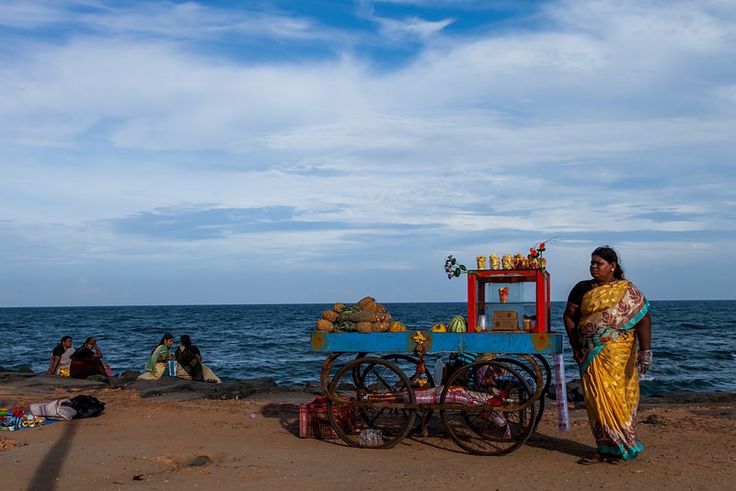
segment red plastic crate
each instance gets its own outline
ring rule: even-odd
[[[300,405],[299,423],[299,437],[304,438],[329,439],[335,439],[339,438],[330,424],[327,412],[327,401],[325,397],[321,396],[317,396],[314,400],[308,403]],[[348,428],[354,427],[355,411],[353,407],[344,407],[337,410],[336,415],[341,424]]]

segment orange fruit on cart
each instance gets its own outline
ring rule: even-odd
[[[447,329],[445,325],[441,323],[436,323],[438,324],[433,325],[431,329],[432,332],[447,332]]]
[[[393,322],[392,322],[389,328],[389,332],[406,332],[407,330],[406,326],[401,322],[397,321]]]

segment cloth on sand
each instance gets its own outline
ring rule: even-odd
[[[54,420],[45,418],[45,417],[34,415],[27,406],[18,406],[5,409],[4,413],[0,416],[0,431],[15,431],[53,423]]]
[[[33,415],[50,419],[59,420],[71,420],[76,414],[76,410],[71,405],[70,399],[60,399],[44,403],[35,403],[29,405],[29,410]]]

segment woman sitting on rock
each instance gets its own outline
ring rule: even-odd
[[[214,373],[211,369],[203,364],[200,350],[191,341],[190,336],[186,335],[181,335],[181,344],[175,353],[177,364],[176,374],[177,378],[188,379],[218,383],[222,382]]]
[[[88,337],[83,345],[74,352],[71,356],[70,373],[70,377],[74,378],[83,379],[93,375],[111,376],[110,367],[102,362],[103,354],[96,341],[96,337]]]
[[[165,375],[169,374],[168,366],[167,362],[175,358],[169,349],[173,346],[174,340],[173,334],[165,333],[159,344],[151,353],[145,367],[145,372],[138,377],[138,380],[159,380]]]
[[[48,374],[59,375],[66,377],[70,376],[71,355],[75,352],[72,346],[73,341],[71,336],[64,336],[61,339],[59,344],[52,350],[51,363],[47,372]]]

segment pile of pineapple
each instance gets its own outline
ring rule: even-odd
[[[383,305],[377,303],[375,298],[367,296],[350,306],[340,303],[335,304],[332,310],[324,311],[321,319],[316,322],[316,330],[326,332],[388,332],[391,325],[392,316]]]

